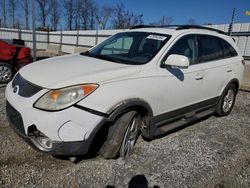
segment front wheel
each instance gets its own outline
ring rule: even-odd
[[[101,148],[99,152],[99,154],[103,156],[104,158],[109,159],[116,158],[119,154],[120,156],[121,157],[125,157],[131,154],[131,150],[132,151],[137,139],[139,134],[140,128],[141,119],[139,114],[135,111],[131,111],[124,114],[116,120],[114,124],[110,127],[108,134],[107,139]]]
[[[230,114],[232,110],[234,105],[237,92],[237,90],[234,84],[229,84],[224,91],[221,97],[217,106],[216,113],[217,115],[222,116],[226,116]]]
[[[0,84],[5,84],[11,81],[13,77],[14,72],[13,71],[13,67],[7,63],[1,63],[0,61]]]

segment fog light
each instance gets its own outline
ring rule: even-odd
[[[36,140],[43,148],[47,149],[51,149],[52,147],[52,142],[49,138],[40,136],[41,137],[37,137]]]
[[[33,125],[29,127],[28,130],[29,133],[28,134],[31,140],[40,150],[47,151],[51,149],[52,149],[52,140],[49,138],[35,127],[34,125]]]

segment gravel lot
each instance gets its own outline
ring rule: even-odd
[[[62,160],[34,151],[15,134],[8,125],[5,115],[5,107],[4,92],[5,88],[0,85],[0,178],[0,187],[69,187],[73,188],[82,187],[128,187],[129,182],[132,184],[139,180],[144,183],[148,183],[149,187],[213,187],[217,188],[230,187],[250,187],[250,93],[244,92],[240,92],[237,98],[236,105],[231,115],[226,117],[220,118],[212,116],[202,121],[161,138],[148,142],[144,141],[140,137],[136,145],[135,151],[128,159],[106,160],[99,157],[88,159],[83,159],[79,163],[74,164],[67,160]]]

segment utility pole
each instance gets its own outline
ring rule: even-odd
[[[36,33],[35,18],[35,0],[32,0],[32,28],[33,32],[32,30],[33,40],[33,62],[36,61]]]
[[[235,12],[236,8],[233,9],[233,10],[231,22],[228,29],[228,35],[231,36],[232,34],[233,27],[235,16]]]

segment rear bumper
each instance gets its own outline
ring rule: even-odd
[[[39,148],[34,139],[25,133],[22,116],[21,115],[7,100],[6,103],[6,112],[8,120],[10,125],[19,136],[26,142],[36,150],[45,153],[52,155],[59,156],[74,156],[87,154],[91,145],[93,140],[94,140],[96,134],[101,127],[105,122],[104,120],[99,123],[92,132],[88,138],[88,139],[81,141],[66,141],[68,142],[60,141],[52,141],[52,145],[51,149],[40,147]]]

